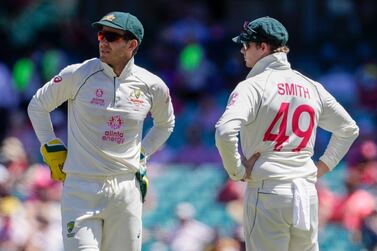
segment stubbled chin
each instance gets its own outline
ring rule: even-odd
[[[100,58],[104,58],[108,57],[110,53],[105,51],[105,52],[100,50],[99,52]]]
[[[100,57],[99,57],[102,62],[107,63],[107,57],[102,54],[101,53]]]

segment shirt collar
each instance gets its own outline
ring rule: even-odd
[[[134,57],[132,57],[125,66],[120,75],[118,78],[121,79],[126,79],[131,74],[134,64]],[[108,64],[101,61],[100,61],[105,73],[106,74],[111,77],[117,77],[112,68]]]
[[[246,78],[254,77],[255,76],[259,74],[268,69],[281,70],[286,70],[291,68],[287,58],[287,54],[283,52],[277,52],[266,56],[259,60],[251,70],[249,73]]]

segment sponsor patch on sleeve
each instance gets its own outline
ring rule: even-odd
[[[229,102],[229,106],[233,105],[237,100],[237,99],[239,95],[239,93],[235,92],[231,95]]]
[[[58,75],[59,76],[55,76],[53,79],[53,83],[56,84],[60,83],[62,81],[62,77]]]

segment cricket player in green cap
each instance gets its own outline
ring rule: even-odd
[[[98,32],[99,58],[90,59],[82,63],[68,66],[36,92],[28,107],[28,113],[37,136],[41,144],[41,152],[45,162],[50,166],[52,179],[64,181],[61,205],[64,247],[66,251],[140,251],[142,239],[142,203],[145,197],[148,184],[145,174],[146,170],[146,161],[167,139],[173,130],[175,120],[168,88],[160,78],[134,63],[134,57],[143,39],[144,31],[142,24],[137,18],[129,13],[119,12],[111,12],[92,25]],[[66,101],[68,102],[68,138],[67,147],[54,133],[49,113]],[[143,139],[142,135],[144,119],[150,111],[153,119],[153,126]]]
[[[345,154],[358,135],[359,129],[355,122],[346,111],[321,84],[292,69],[287,58],[288,48],[288,32],[281,22],[271,17],[262,17],[250,22],[245,22],[241,34],[232,40],[241,45],[241,50],[246,66],[251,69],[246,79],[238,84],[230,96],[225,112],[216,125],[216,143],[226,169],[231,179],[247,182],[244,205],[244,234],[247,251],[318,251],[318,199],[315,185],[317,178],[334,168]],[[332,133],[331,139],[325,151],[316,164],[312,159],[317,127],[320,127]],[[238,137],[240,133],[241,152],[238,151]]]

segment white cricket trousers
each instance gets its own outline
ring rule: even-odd
[[[71,175],[67,175],[63,188],[61,207],[62,219],[62,231],[65,251],[140,251],[142,239],[142,205],[140,189],[134,174],[129,173],[127,174],[108,177],[94,177]]]
[[[304,188],[308,196],[308,200],[307,208],[310,208],[307,220],[309,230],[302,230],[293,225],[294,217],[294,190],[292,182],[286,182],[279,181],[265,180],[260,182],[249,182],[246,191],[244,203],[244,231],[246,247],[246,251],[318,251],[318,198],[316,189],[314,184],[307,182]]]

